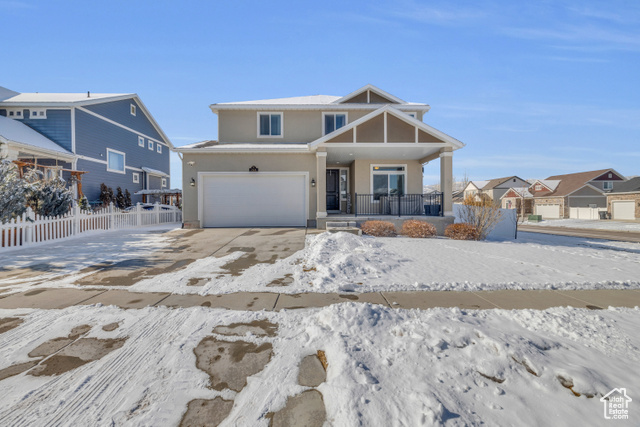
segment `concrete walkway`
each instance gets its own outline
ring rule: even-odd
[[[201,296],[196,294],[180,295],[165,293],[136,293],[123,290],[88,289],[38,289],[26,292],[0,296],[0,308],[5,309],[30,308],[49,309],[60,309],[76,305],[90,305],[94,304],[113,305],[126,309],[134,309],[149,306],[188,307],[201,306],[234,310],[244,310],[255,311],[261,310],[278,311],[285,309],[298,309],[329,306],[333,304],[351,301],[384,305],[392,308],[415,309],[426,309],[440,307],[457,307],[463,309],[544,309],[557,306],[569,306],[578,308],[603,309],[610,306],[619,307],[633,307],[640,306],[640,290],[511,290],[489,291],[422,291],[354,293],[345,294],[327,293],[282,294],[274,293],[256,293],[246,292],[218,295]]]
[[[640,233],[636,232],[611,230],[576,228],[562,227],[542,226],[518,225],[518,232],[532,232],[536,233],[558,235],[574,237],[593,238],[599,239],[637,243],[640,243]]]

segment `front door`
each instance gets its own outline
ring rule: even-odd
[[[340,203],[339,180],[339,169],[326,169],[326,207],[327,211],[340,211]]]

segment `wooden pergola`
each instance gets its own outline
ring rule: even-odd
[[[38,165],[37,163],[33,163],[20,160],[15,160],[12,162],[18,166],[19,177],[23,180],[26,169],[42,169],[46,172],[47,171],[54,171],[52,175],[59,172],[69,172],[72,178],[77,185],[78,198],[82,198],[84,196],[82,190],[82,175],[88,173],[87,171],[81,171],[66,169],[56,166],[52,166]]]

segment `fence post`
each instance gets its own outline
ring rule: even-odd
[[[401,217],[402,214],[401,209],[401,199],[400,192],[398,192],[398,217]]]
[[[154,206],[155,215],[156,223],[159,224],[160,224],[160,206],[157,201]]]
[[[138,227],[142,226],[142,218],[141,211],[142,213],[141,205],[138,201],[138,203],[136,203],[136,226]]]
[[[354,217],[357,217],[358,215],[358,195],[359,194],[355,193],[354,210]]]
[[[110,202],[108,206],[108,230],[114,229],[113,228],[113,214],[114,206],[112,202]]]
[[[27,209],[22,218],[24,223],[26,223],[25,230],[23,245],[28,245],[33,243],[33,229],[34,213],[31,207],[27,207]]]
[[[72,230],[71,234],[74,235],[80,234],[80,216],[81,210],[77,203],[74,202],[72,209],[73,220],[72,223]]]

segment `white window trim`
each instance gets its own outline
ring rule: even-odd
[[[166,188],[167,186],[167,182],[166,178],[162,178],[161,181],[161,187]]]
[[[407,177],[408,175],[407,164],[370,164],[370,193],[373,199],[375,198],[374,191],[373,179],[374,175],[381,175],[398,174],[402,173],[404,176],[404,185],[403,194],[406,195],[407,193]],[[403,167],[405,171],[377,171],[374,173],[374,167]],[[378,204],[379,200],[371,200]]]
[[[132,173],[132,177],[133,183],[139,184],[140,182],[140,174],[138,173]]]
[[[340,201],[347,201],[347,195],[349,194],[350,178],[350,168],[348,167],[327,167],[327,169],[337,169],[340,171],[339,174],[339,181],[340,177],[341,171],[345,170],[347,172],[346,177],[347,175],[347,189],[344,199],[339,187],[340,199]],[[339,182],[340,185],[340,181]]]
[[[343,127],[348,125],[349,121],[348,116],[348,112],[345,112],[342,111],[338,112],[323,112],[322,115],[322,121],[321,123],[322,129],[321,131],[323,136],[326,135],[325,130],[325,116],[330,115],[338,115],[340,114],[345,115],[345,124]],[[334,119],[334,124],[335,122],[335,117]],[[334,129],[334,133],[336,129]]]
[[[130,114],[134,116],[136,116],[137,109],[136,105],[132,104],[130,104]]]
[[[37,119],[35,120],[41,119],[45,119],[47,118],[46,109],[40,108],[36,109],[30,109],[30,119]],[[39,114],[42,113],[44,114]]]
[[[116,150],[108,148],[107,149],[107,159],[106,167],[108,172],[118,173],[122,174],[126,174],[126,153]],[[109,168],[109,153],[111,152],[122,155],[123,157],[123,169],[122,171],[114,169]]]
[[[148,140],[148,149],[152,151],[154,150],[154,142],[150,140]]]
[[[160,144],[156,144],[156,152],[160,154],[162,154],[162,145]]]
[[[19,108],[10,108],[6,110],[6,116],[7,118],[16,119],[24,119],[23,109]],[[13,113],[13,115],[10,114]]]
[[[603,181],[603,190],[612,190],[613,188],[613,181]],[[609,184],[609,188],[605,188],[607,187],[607,184]]]
[[[144,137],[140,136],[138,136],[138,146],[144,148],[145,146],[145,141]]]
[[[284,116],[283,112],[271,112],[259,111],[256,116],[257,120],[257,138],[284,138]],[[281,131],[280,135],[260,135],[260,115],[279,115],[281,123],[280,124]]]

